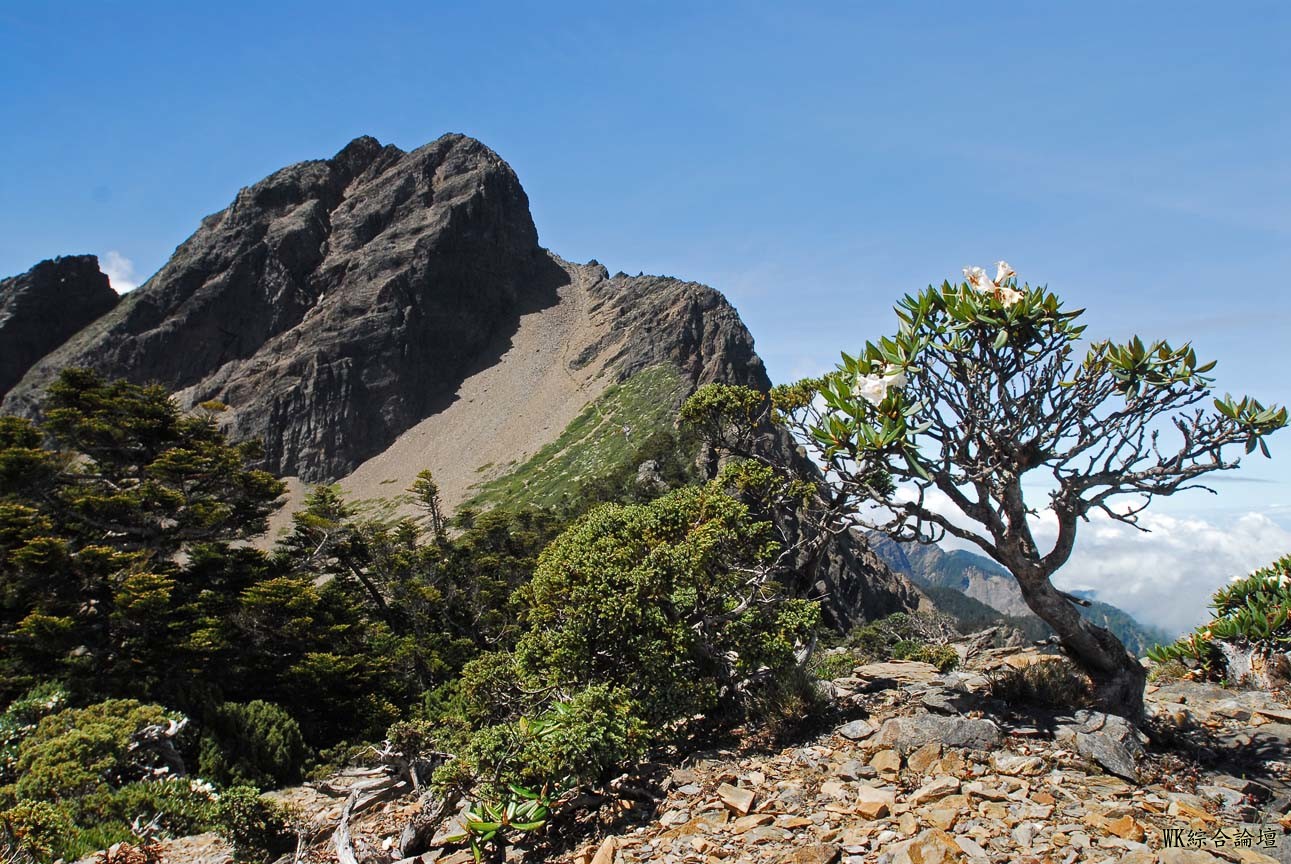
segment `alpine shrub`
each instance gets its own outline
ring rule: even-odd
[[[199,772],[202,777],[221,785],[250,785],[262,788],[274,788],[296,782],[300,779],[302,766],[308,753],[299,725],[289,713],[276,704],[256,700],[249,703],[224,703],[208,717],[205,734],[201,742],[199,760]]]

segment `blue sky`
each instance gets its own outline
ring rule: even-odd
[[[776,381],[816,372],[892,325],[891,303],[899,294],[1000,258],[1089,311],[1091,334],[1192,339],[1202,355],[1218,359],[1218,387],[1291,403],[1285,347],[1291,340],[1291,62],[1285,60],[1291,9],[1286,3],[671,4],[483,3],[313,3],[11,3],[0,6],[0,274],[18,273],[43,257],[78,252],[112,253],[141,280],[155,271],[205,214],[224,208],[239,188],[293,161],[329,156],[361,133],[411,149],[449,130],[474,134],[510,161],[526,187],[543,244],[571,260],[599,259],[612,270],[676,275],[713,284],[737,305]],[[1271,462],[1253,460],[1218,498],[1190,496],[1166,503],[1162,513],[1218,526],[1254,510],[1290,530],[1291,433],[1282,434]]]

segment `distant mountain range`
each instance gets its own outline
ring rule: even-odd
[[[1005,568],[987,557],[965,550],[946,551],[935,545],[896,542],[872,533],[866,538],[877,554],[894,570],[905,575],[922,588],[939,609],[956,620],[963,630],[970,631],[1000,624],[1015,627],[1026,639],[1045,639],[1053,633],[1026,605],[1015,579]],[[1141,656],[1153,645],[1173,640],[1165,631],[1142,624],[1123,610],[1095,599],[1092,592],[1073,592],[1092,603],[1079,609],[1082,615],[1113,632],[1134,655]]]

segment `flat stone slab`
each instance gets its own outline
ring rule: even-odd
[[[912,716],[892,718],[886,721],[881,728],[877,740],[878,745],[895,749],[904,755],[931,742],[939,742],[945,747],[955,747],[976,750],[990,750],[1000,745],[1001,735],[998,725],[989,720],[927,714],[917,714]]]

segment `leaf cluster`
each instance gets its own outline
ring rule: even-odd
[[[1244,652],[1267,657],[1275,652],[1286,651],[1291,643],[1291,554],[1216,591],[1210,603],[1213,614],[1212,620],[1171,644],[1156,646],[1148,651],[1149,658],[1158,663],[1181,661],[1211,677],[1230,677],[1222,644],[1232,645]]]

